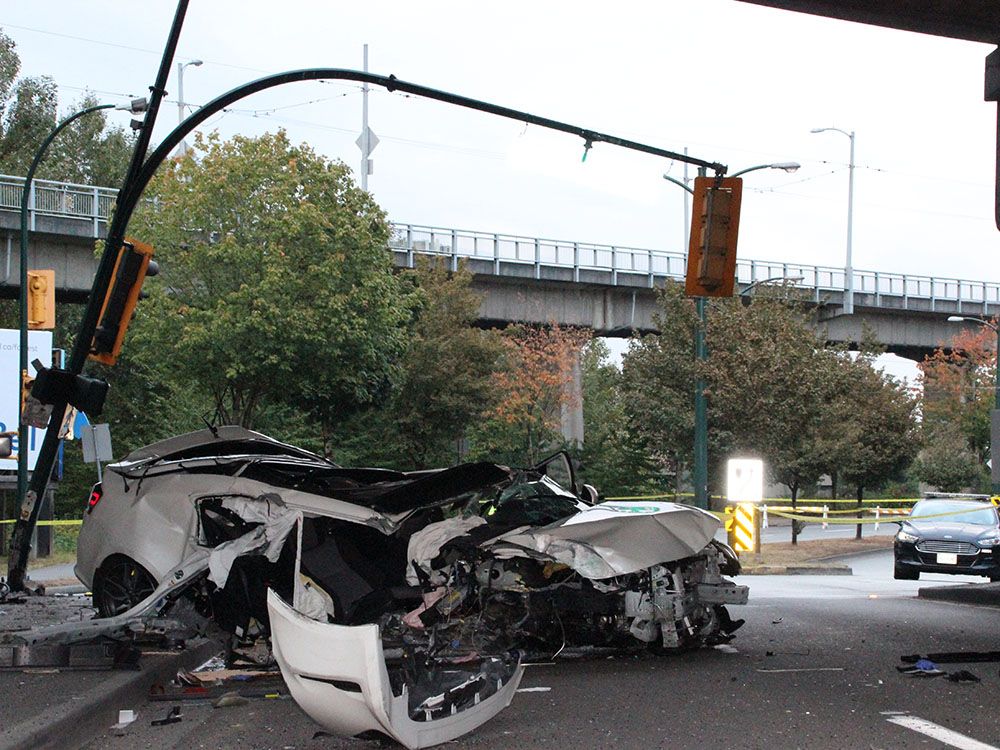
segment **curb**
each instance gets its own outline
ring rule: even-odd
[[[820,564],[800,563],[802,564],[778,565],[751,565],[743,567],[740,575],[853,575],[853,571],[849,566],[842,564]]]
[[[991,583],[952,586],[926,587],[918,589],[918,598],[938,601],[986,606],[1000,607],[1000,584]]]
[[[43,716],[34,716],[12,726],[5,727],[0,737],[0,746],[5,750],[42,750],[83,746],[115,723],[118,707],[134,704],[137,696],[145,698],[153,684],[171,679],[179,669],[193,669],[222,650],[223,646],[215,640],[202,638],[193,641],[186,650],[165,656],[147,655],[142,657],[143,666],[139,671],[127,672],[111,671],[100,693],[92,693],[80,700],[69,701]]]

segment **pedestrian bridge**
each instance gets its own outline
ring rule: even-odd
[[[655,290],[667,281],[684,279],[686,253],[410,224],[394,223],[390,248],[398,267],[413,267],[420,256],[443,258],[453,269],[464,263],[475,275],[474,285],[484,295],[480,315],[482,324],[525,322],[588,326],[601,336],[623,336],[654,329]],[[815,305],[817,324],[825,327],[829,340],[857,344],[866,323],[890,351],[917,359],[953,335],[957,326],[945,322],[949,314],[988,317],[1000,313],[1000,283],[854,269],[854,315],[842,315],[846,281],[844,268],[739,258],[736,270],[741,291],[768,279],[793,279]],[[54,269],[61,299],[82,300],[90,290],[96,263],[93,240],[104,237],[117,191],[111,188],[38,180],[29,187],[29,267]],[[18,285],[18,241],[23,178],[0,175],[0,296],[15,296]]]

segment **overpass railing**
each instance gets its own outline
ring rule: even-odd
[[[559,240],[394,222],[391,249],[406,256],[407,265],[413,266],[415,255],[449,256],[454,267],[462,258],[489,262],[495,275],[507,274],[513,269],[537,279],[552,278],[551,269],[563,269],[573,281],[596,280],[613,285],[653,287],[664,279],[683,279],[687,254],[679,252]],[[989,306],[1000,306],[1000,283],[860,270],[854,269],[855,295],[865,295],[866,303],[890,308],[989,313]],[[109,219],[117,193],[116,189],[34,179],[29,197],[29,228],[34,231],[38,216],[50,216],[90,223],[95,238],[102,236],[102,224]],[[810,289],[816,303],[831,293],[843,293],[847,284],[844,268],[782,262],[739,259],[737,265],[738,280],[743,285],[774,278],[797,278],[798,287]],[[0,210],[19,211],[24,179],[0,174]],[[477,272],[482,272],[488,264],[477,263]]]

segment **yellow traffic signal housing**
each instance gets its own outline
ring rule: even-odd
[[[127,238],[120,250],[91,345],[90,358],[108,365],[114,365],[120,353],[124,338],[138,300],[145,277],[155,275],[159,270],[152,258],[154,251],[152,246]]]
[[[693,212],[685,284],[685,291],[688,296],[701,297],[730,297],[734,294],[736,269],[736,253],[742,192],[742,178],[696,177],[694,184]]]
[[[29,330],[50,330],[55,328],[55,270],[28,270],[27,275],[27,303],[28,315],[27,326]]]

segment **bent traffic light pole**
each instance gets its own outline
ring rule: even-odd
[[[290,71],[261,78],[226,92],[197,110],[180,124],[142,161],[149,135],[161,99],[187,2],[181,0],[156,82],[142,134],[146,143],[137,145],[127,178],[119,194],[105,246],[85,313],[75,342],[68,368],[74,374],[81,373],[91,347],[101,306],[107,292],[115,260],[124,240],[125,230],[140,197],[160,165],[189,133],[208,118],[231,104],[255,93],[289,83],[314,80],[349,80],[381,86],[391,92],[398,91],[577,136],[583,139],[587,151],[596,143],[603,143],[668,159],[689,163],[714,172],[717,177],[723,177],[728,169],[725,165],[486,102],[385,76],[355,70],[335,68],[313,68]],[[66,404],[56,403],[54,407],[27,494],[22,500],[21,515],[14,529],[19,546],[12,545],[8,581],[13,591],[22,589],[31,531],[37,518],[39,504],[35,501],[46,489],[58,447],[58,434]]]
[[[11,548],[8,563],[8,583],[11,591],[23,590],[31,536],[36,524],[41,504],[39,500],[45,493],[57,455],[60,429],[67,405],[66,400],[58,399],[53,408],[31,478],[26,491],[19,486],[19,508],[11,539]],[[132,212],[132,207],[127,211],[115,211],[89,299],[74,346],[69,369],[74,374],[81,374],[96,327],[97,320],[111,277],[127,224]],[[165,88],[187,9],[189,0],[178,0],[177,6],[148,105],[121,192],[129,195],[129,186],[136,183],[144,163],[160,103],[165,93]],[[22,243],[26,243],[26,230],[22,225]],[[25,450],[23,442],[19,447],[19,455]],[[26,345],[22,341],[22,352],[27,353]]]

